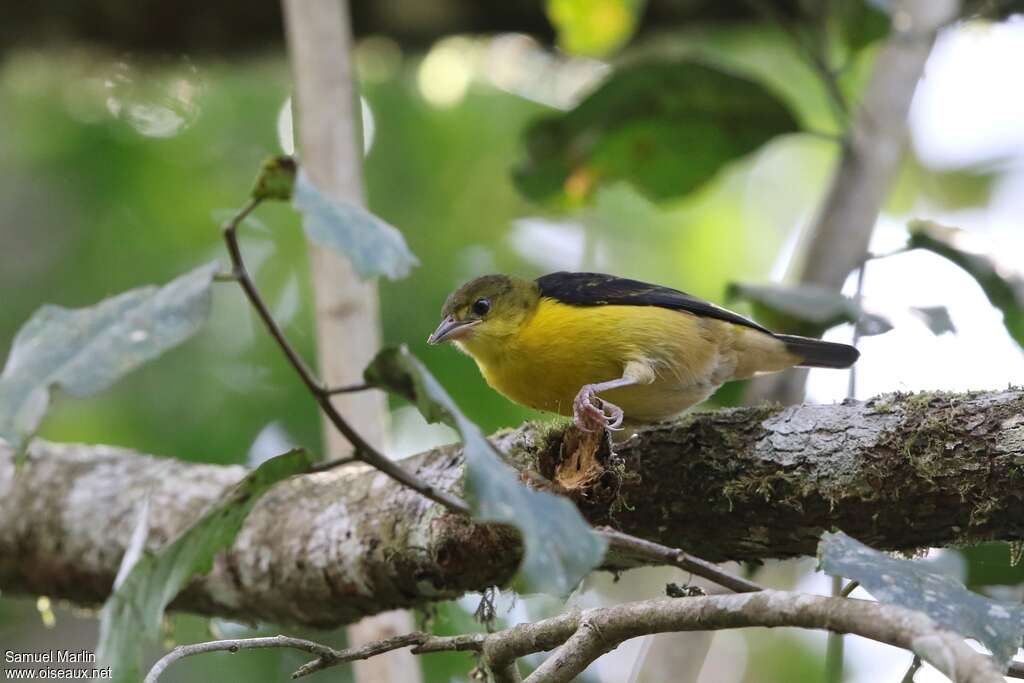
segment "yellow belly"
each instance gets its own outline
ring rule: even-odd
[[[647,306],[612,306],[575,307],[543,298],[533,316],[521,327],[518,333],[497,348],[477,348],[471,343],[464,346],[474,356],[487,383],[514,402],[538,409],[571,416],[573,399],[582,386],[621,378],[626,364],[634,360],[650,364],[657,376],[654,383],[608,390],[601,396],[622,408],[628,420],[655,421],[668,418],[705,399],[734,373],[736,362],[731,352],[735,325],[682,312]]]

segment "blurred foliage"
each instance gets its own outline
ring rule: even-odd
[[[1024,566],[1019,557],[1013,558],[1014,546],[1006,543],[986,543],[960,549],[967,563],[966,585],[974,591],[991,586],[1017,586],[1024,583]]]
[[[638,25],[646,0],[546,0],[545,6],[547,15],[556,30],[558,46],[569,53],[597,57],[607,56],[623,46],[630,38]]]
[[[946,258],[961,267],[976,280],[992,304],[1002,312],[1004,324],[1007,330],[1020,346],[1024,349],[1024,273],[1008,262],[1002,254],[995,254],[993,245],[985,245],[975,236],[961,229],[945,226],[932,221],[914,220],[908,227],[911,232],[907,247],[926,249]]]
[[[687,194],[710,179],[722,166],[754,151],[777,136],[797,130],[797,122],[784,105],[759,84],[706,64],[679,62],[650,62],[622,67],[570,112],[537,121],[526,132],[527,160],[516,169],[517,186],[534,201],[558,199],[573,206],[590,199],[596,186],[625,179],[654,199],[662,200]]]

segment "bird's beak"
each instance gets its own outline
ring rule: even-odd
[[[434,345],[439,344],[443,342],[461,337],[473,327],[482,321],[478,319],[474,320],[456,320],[453,315],[449,315],[441,322],[437,328],[428,338],[427,343]]]

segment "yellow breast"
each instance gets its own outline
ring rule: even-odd
[[[507,398],[532,408],[571,415],[573,399],[582,386],[620,378],[627,363],[635,361],[648,362],[658,375],[655,383],[611,390],[601,395],[622,408],[628,418],[647,421],[665,419],[706,398],[723,380],[719,350],[721,339],[732,336],[731,325],[681,312],[650,306],[607,305],[584,307],[568,305],[542,298],[534,314],[523,323],[516,334],[498,344],[463,344],[463,348],[474,357],[487,382]]]

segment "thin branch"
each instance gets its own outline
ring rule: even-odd
[[[331,650],[327,652],[319,652],[317,659],[307,663],[294,672],[291,677],[295,679],[308,675],[329,667],[358,660],[363,660],[398,649],[410,646],[419,645],[430,640],[432,636],[422,632],[415,632],[410,634],[397,636],[379,641],[372,642],[360,647],[347,649],[342,651]]]
[[[860,581],[851,581],[844,587],[840,593],[840,597],[849,597],[860,585]]]
[[[341,656],[346,653],[312,641],[281,635],[270,637],[220,640],[177,646],[154,664],[144,679],[144,683],[155,683],[159,678],[173,663],[190,656],[220,651],[235,653],[241,650],[253,649],[282,648],[298,649],[324,658]],[[415,635],[423,636],[426,634],[411,634],[403,637],[408,639]]]
[[[758,584],[727,572],[712,563],[693,556],[683,551],[604,527],[597,530],[608,542],[610,552],[632,559],[638,560],[640,564],[674,566],[701,577],[737,593],[757,592],[765,589]]]
[[[320,391],[328,396],[342,394],[359,392],[376,388],[364,383],[359,384],[335,387],[321,387]]]
[[[901,680],[901,683],[913,683],[915,675],[922,665],[922,661],[919,655],[915,655],[909,668]]]
[[[237,237],[237,230],[242,221],[260,204],[260,200],[254,198],[241,209],[237,215],[224,226],[223,235],[231,258],[234,275],[268,331],[334,427],[353,445],[355,458],[377,469],[398,482],[453,511],[465,514],[469,512],[469,507],[464,501],[423,481],[378,451],[347,423],[330,401],[330,396],[301,357],[288,341],[282,330],[273,317],[246,268]]]

